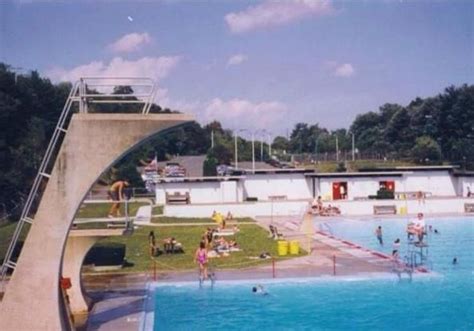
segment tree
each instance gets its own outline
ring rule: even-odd
[[[278,136],[276,137],[275,137],[272,144],[272,148],[277,151],[284,153],[285,153],[289,150],[290,144],[289,140],[282,136]]]
[[[137,170],[136,165],[131,163],[128,163],[118,168],[116,174],[116,180],[125,180],[129,182],[131,187],[144,187],[144,183],[140,175]]]
[[[415,161],[422,164],[439,164],[442,158],[441,149],[438,143],[430,137],[426,136],[423,136],[416,139],[416,143],[412,150],[412,155]]]
[[[232,158],[233,160],[233,155],[231,151],[225,146],[221,144],[219,144],[209,150],[207,159],[215,159],[217,163],[220,164],[230,165]]]
[[[396,152],[400,155],[407,155],[413,145],[413,136],[412,131],[410,125],[411,120],[408,112],[405,108],[399,107],[399,109],[393,114],[391,118],[388,122],[386,127],[384,131],[384,140],[388,143],[390,147],[390,151]]]
[[[203,164],[203,175],[206,176],[217,176],[217,161],[215,158],[211,157],[207,157]]]

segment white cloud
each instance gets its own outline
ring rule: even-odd
[[[60,68],[54,68],[46,72],[46,76],[50,77],[54,81],[69,81],[73,82],[82,77],[147,77],[159,81],[166,77],[178,64],[180,60],[180,56],[163,56],[161,57],[144,57],[135,61],[124,60],[120,57],[115,57],[108,63],[101,61],[95,61],[69,69]]]
[[[116,41],[108,46],[109,49],[116,53],[128,53],[138,51],[144,46],[151,43],[151,38],[148,33],[134,33],[126,34]]]
[[[274,125],[283,120],[288,111],[287,105],[276,101],[264,102],[259,102],[255,103],[244,99],[237,98],[225,101],[219,98],[215,98],[206,104],[204,108],[204,112],[200,114],[196,114],[199,119],[204,122],[215,120],[221,121],[224,127],[235,129],[238,123],[238,128],[247,128],[251,129],[266,128],[270,128]]]
[[[228,60],[227,65],[229,66],[234,65],[238,65],[242,63],[248,59],[248,56],[247,56],[243,54],[238,54],[231,56]]]
[[[355,72],[355,70],[352,65],[348,63],[343,63],[345,64],[339,65],[335,68],[334,75],[340,77],[348,77],[352,76]]]
[[[226,100],[217,97],[207,101],[203,101],[193,100],[195,101],[177,100],[172,98],[165,94],[162,99],[157,99],[157,103],[164,107],[194,115],[196,120],[202,124],[206,124],[214,120],[220,121],[225,128],[234,129],[271,129],[279,126],[288,116],[288,107],[284,104],[277,101],[253,102],[245,99],[237,98]]]
[[[257,29],[287,24],[296,21],[313,16],[320,16],[332,13],[334,9],[330,0],[297,0],[277,1],[268,0],[258,5],[249,7],[243,11],[234,13],[230,13],[225,16],[225,20],[232,33],[242,33]]]

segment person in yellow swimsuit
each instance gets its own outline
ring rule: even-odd
[[[108,192],[109,198],[114,201],[120,201],[124,199],[124,188],[129,186],[129,182],[120,180],[112,184]],[[113,203],[109,211],[108,216],[110,218],[116,217],[120,217],[121,216],[120,209],[120,203]]]

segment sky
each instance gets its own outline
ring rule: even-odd
[[[156,101],[160,105],[192,114],[203,124],[217,119],[228,129],[267,130],[274,135],[287,135],[297,122],[316,123],[329,129],[348,128],[358,114],[376,110],[385,103],[408,104],[413,98],[434,96],[449,86],[474,83],[474,1],[333,1],[329,0],[247,1],[156,1],[152,2],[130,1],[23,1],[0,2],[0,60],[22,73],[35,69],[56,83],[62,81],[74,81],[83,76],[144,76],[153,78],[158,86]]]

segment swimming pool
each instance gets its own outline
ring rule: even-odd
[[[151,313],[143,328],[150,330],[251,330],[255,329],[270,330],[467,330],[474,330],[474,258],[472,252],[474,245],[474,219],[437,219],[428,221],[440,234],[430,236],[430,257],[434,268],[441,276],[414,278],[412,282],[405,280],[399,281],[396,277],[381,279],[330,278],[268,281],[263,284],[269,295],[254,294],[251,290],[256,282],[217,282],[213,289],[208,286],[200,289],[197,283],[165,284],[153,286],[149,299]],[[391,253],[391,242],[398,237],[404,242],[403,232],[406,220],[380,220],[364,221],[342,220],[329,224],[334,234],[375,249],[380,249],[373,233],[375,226],[381,225],[387,244],[379,250]],[[459,264],[452,266],[452,256],[458,257]]]

